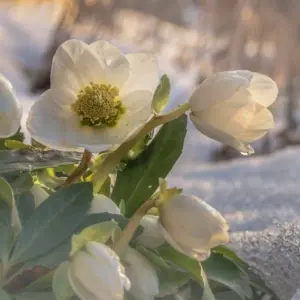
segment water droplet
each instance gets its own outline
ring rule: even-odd
[[[255,152],[253,148],[249,145],[244,145],[244,150],[246,151],[241,151],[241,153],[240,151],[241,155],[246,156],[250,156],[254,154]]]

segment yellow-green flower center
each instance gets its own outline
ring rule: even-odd
[[[126,110],[125,106],[121,102],[118,97],[119,93],[119,89],[110,85],[100,84],[96,84],[92,82],[82,89],[78,94],[76,102],[71,106],[80,118],[81,124],[91,127],[98,127],[107,126],[112,127],[116,125],[122,114],[124,114]]]

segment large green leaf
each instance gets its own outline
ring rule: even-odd
[[[159,178],[165,178],[181,154],[186,133],[187,117],[188,116],[184,115],[177,119],[164,125],[148,147],[136,160],[129,161],[125,169],[118,172],[116,181],[112,195],[112,199],[117,203],[120,203],[122,199],[126,202],[126,215],[131,216],[142,203],[152,196],[159,184]]]
[[[248,275],[250,279],[250,283],[255,289],[265,293],[271,295],[276,299],[280,299],[274,293],[264,282],[258,275],[254,273],[252,269],[248,266],[249,265],[235,254],[232,250],[225,246],[219,246],[212,250],[216,253],[222,254],[225,257],[231,261],[241,270]]]
[[[66,165],[70,164],[77,163],[82,159],[80,153],[72,152],[61,152],[54,150],[43,151],[39,149],[29,148],[28,149],[8,150],[0,151],[0,174],[18,171],[30,171],[34,169],[38,169],[50,167],[54,167],[60,165]]]
[[[86,213],[90,206],[90,203],[93,197],[91,183],[79,183],[61,189],[49,196],[35,211],[25,224],[18,238],[10,261],[14,263],[27,260],[44,254],[53,249],[61,243],[67,238],[71,236],[85,216]]]
[[[205,273],[200,263],[195,260],[180,253],[174,249],[170,247],[161,247],[158,251],[158,252],[165,260],[169,260],[169,261],[187,271],[193,276],[195,280],[199,282],[203,289],[203,292],[201,300],[215,300],[215,298],[212,292],[208,281]]]
[[[20,219],[21,223],[22,224],[23,224],[31,217],[35,210],[35,203],[33,194],[28,191],[27,191],[20,194],[16,195],[16,203]]]
[[[234,291],[244,300],[247,298],[251,299],[252,295],[252,290],[250,286],[250,280],[248,276],[243,272],[231,261],[227,259],[223,256],[219,254],[213,253],[208,260],[203,262],[203,267],[207,275],[208,279],[222,284]]]

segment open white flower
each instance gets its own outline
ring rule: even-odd
[[[17,132],[19,128],[22,115],[22,108],[15,95],[11,83],[0,73],[0,138],[5,138],[9,137],[13,135]]]
[[[159,72],[155,58],[150,54],[141,53],[123,54],[115,47],[106,41],[100,40],[89,45],[77,40],[69,40],[59,47],[53,59],[51,74],[51,89],[42,94],[39,100],[32,107],[27,122],[27,127],[33,138],[39,142],[54,149],[82,151],[83,148],[93,152],[103,151],[120,144],[134,135],[152,115],[151,103],[154,92],[159,82]]]
[[[242,153],[247,154],[253,153],[253,149],[249,144],[265,135],[270,128],[274,127],[274,122],[272,114],[267,108],[276,100],[278,93],[278,89],[276,84],[272,79],[265,75],[244,70],[236,71],[220,72],[206,79],[194,92],[189,100],[191,111],[190,117],[196,128],[201,132],[211,138],[231,146]]]
[[[73,256],[69,265],[69,281],[75,294],[82,300],[124,300],[124,289],[130,289],[130,282],[125,274],[125,270],[121,263],[116,253],[106,245],[95,242],[88,242],[85,249],[78,252]]]
[[[159,220],[162,232],[167,242],[177,250],[200,261],[202,261],[208,258],[210,254],[210,249],[218,245],[225,244],[229,241],[228,230],[229,228],[226,221],[219,212],[202,200],[194,196],[177,195],[166,202],[159,207]]]

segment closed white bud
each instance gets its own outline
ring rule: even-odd
[[[125,273],[124,268],[120,262],[119,258],[115,252],[106,245],[95,242],[88,242],[84,250],[81,250],[74,254],[69,265],[69,280],[75,294],[82,300],[124,300],[124,287],[126,290],[130,288],[130,282]]]
[[[159,283],[157,275],[154,267],[141,253],[136,250],[132,248],[128,248],[123,258],[123,262],[126,272],[126,274],[129,278],[131,282],[131,287],[129,293],[137,300],[154,300],[159,292]]]
[[[228,229],[229,229],[226,221],[219,212],[202,200],[194,196],[179,195],[172,198],[168,201],[160,206],[159,211],[160,215],[159,219],[162,231],[167,242],[177,250],[200,261],[207,259],[210,254],[210,249],[218,245],[225,244],[229,241]]]
[[[92,214],[103,213],[108,212],[106,213],[116,214],[120,214],[120,210],[118,206],[109,198],[104,195],[100,194],[95,194],[91,203],[90,209],[88,210],[87,214]]]
[[[190,117],[193,123],[198,130],[209,137],[223,143],[233,147],[243,154],[251,154],[254,152],[252,148],[249,144],[262,137],[266,134],[268,130],[274,127],[273,115],[268,108],[276,99],[278,94],[278,88],[276,84],[272,79],[265,75],[245,70],[233,71],[221,72],[207,78],[194,92],[189,100],[191,111]]]
[[[143,228],[143,232],[137,237],[136,241],[140,244],[151,249],[154,248],[158,247],[165,243],[165,239],[162,234],[161,231],[160,227],[158,223],[158,217],[153,215],[145,215],[142,219],[140,223],[140,224]]]
[[[10,82],[0,73],[0,138],[5,138],[9,137],[13,135],[17,132],[19,128],[22,115],[22,108],[15,95],[13,91],[13,88]]]

